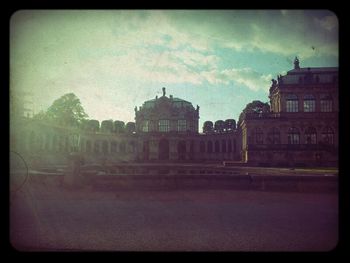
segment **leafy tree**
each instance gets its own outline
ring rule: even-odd
[[[265,103],[258,100],[251,101],[253,102],[248,103],[239,116],[239,123],[241,123],[247,113],[260,113],[258,112],[265,113],[270,112],[270,107],[269,103]]]
[[[80,127],[82,123],[89,116],[85,112],[78,97],[73,93],[67,93],[58,99],[54,101],[52,105],[48,108],[46,112],[41,112],[37,114],[34,118],[48,121],[61,125],[75,127]]]

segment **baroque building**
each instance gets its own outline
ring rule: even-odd
[[[277,166],[337,166],[338,156],[338,68],[325,67],[321,68],[300,68],[298,58],[295,58],[293,69],[284,76],[279,75],[275,81],[273,78],[269,93],[271,109],[269,113],[255,113],[246,115],[240,126],[242,134],[242,158],[244,162],[254,165]]]
[[[126,129],[122,128],[119,121],[103,121],[100,126],[99,121],[89,121],[94,125],[77,129],[53,125],[26,117],[12,117],[10,125],[11,137],[10,135],[11,150],[18,153],[32,165],[66,164],[69,152],[79,152],[84,158],[86,163],[153,162],[170,162],[225,163],[229,165],[268,166],[290,167],[299,166],[337,166],[338,158],[338,68],[301,68],[297,57],[294,62],[294,68],[284,76],[279,75],[272,83],[269,91],[270,105],[270,112],[247,113],[237,127],[234,119],[215,121],[215,127],[211,121],[204,122],[203,133],[199,132],[199,106],[194,107],[191,102],[171,96],[167,97],[165,87],[161,97],[145,101],[141,107],[135,107],[135,123],[128,123]]]

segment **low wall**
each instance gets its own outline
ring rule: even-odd
[[[200,174],[196,173],[192,174],[171,173],[165,174],[141,174],[137,173],[131,174],[108,174],[104,172],[93,170],[89,170],[77,175],[78,187],[90,187],[95,190],[103,191],[120,190],[145,189],[167,190],[174,189],[222,189],[243,190],[287,192],[285,191],[300,192],[329,192],[336,193],[338,190],[338,176],[333,175],[261,175],[252,173],[240,174]],[[65,173],[33,172],[30,173],[28,182],[42,184],[49,186],[64,186],[64,181]]]

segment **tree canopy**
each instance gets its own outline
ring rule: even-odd
[[[253,102],[248,103],[239,116],[239,123],[241,123],[243,119],[245,114],[250,113],[256,113],[258,112],[265,113],[270,111],[270,107],[269,103],[265,103],[258,100],[251,101]]]
[[[89,116],[85,112],[78,97],[73,93],[67,93],[58,99],[54,101],[52,105],[48,108],[46,112],[44,111],[39,112],[34,118],[49,121],[61,125],[75,127],[79,127],[82,122]]]

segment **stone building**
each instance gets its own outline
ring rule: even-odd
[[[146,101],[139,108],[135,107],[135,123],[128,123],[126,130],[122,128],[123,124],[117,121],[103,121],[100,126],[99,121],[91,121],[92,127],[75,129],[48,124],[27,117],[11,118],[11,150],[19,153],[32,163],[43,164],[64,164],[70,152],[79,151],[87,163],[152,162],[214,162],[218,163],[231,162],[237,165],[266,166],[337,166],[338,156],[338,68],[300,68],[298,59],[295,59],[294,68],[284,76],[279,76],[272,83],[269,94],[271,108],[270,112],[246,114],[237,128],[234,119],[215,121],[215,126],[209,121],[204,123],[203,133],[199,133],[199,106],[193,107],[192,103],[172,96],[167,97],[165,87],[161,97]]]
[[[273,80],[269,92],[271,109],[269,113],[261,113],[247,114],[241,123],[240,128],[242,135],[242,157],[243,161],[253,165],[280,166],[317,166],[321,165],[332,166],[337,166],[338,154],[338,68],[300,68],[297,57],[294,62],[294,69],[288,71],[285,76],[278,76],[277,80]]]

